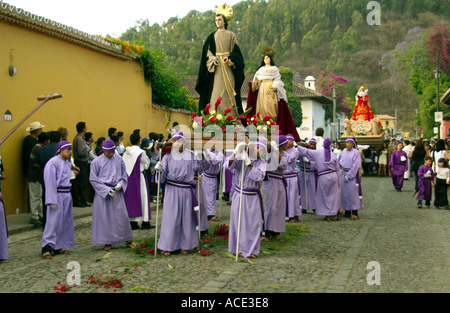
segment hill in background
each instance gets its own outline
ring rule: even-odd
[[[295,74],[293,79],[302,84],[302,79],[310,75],[317,77],[322,73],[336,73],[348,80],[350,86],[346,90],[348,99],[354,98],[358,83],[367,83],[372,105],[376,114],[386,114],[394,116],[396,108],[398,116],[398,129],[415,134],[414,116],[418,107],[416,97],[406,82],[392,81],[390,72],[382,67],[383,56],[405,40],[409,31],[416,28],[427,29],[439,23],[450,29],[450,5],[448,1],[434,0],[391,0],[379,1],[381,8],[381,25],[369,25],[366,18],[372,11],[367,8],[368,0],[272,0],[268,1],[242,1],[233,6],[234,15],[227,28],[236,33],[246,64],[246,74],[254,74],[260,61],[260,51],[267,46],[275,50],[275,65],[289,67]],[[183,18],[174,17],[161,25],[157,24],[150,25],[148,20],[139,21],[121,36],[121,40],[139,41],[148,48],[162,50],[166,54],[166,65],[173,68],[181,75],[197,75],[203,43],[207,36],[215,30],[214,20],[215,8],[206,12],[191,11]]]

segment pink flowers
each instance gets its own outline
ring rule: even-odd
[[[204,111],[207,115],[211,114],[209,112],[209,110],[211,106],[211,105],[212,104],[208,103],[205,108]]]
[[[217,112],[217,109],[220,104],[222,100],[222,97],[218,97],[218,98],[215,104],[215,109]]]

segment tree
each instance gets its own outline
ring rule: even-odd
[[[296,127],[300,127],[303,121],[301,102],[300,98],[294,94],[293,89],[293,77],[294,75],[291,69],[286,67],[280,66],[279,68],[286,91],[288,103],[288,107]]]

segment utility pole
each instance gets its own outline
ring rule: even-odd
[[[437,88],[437,112],[439,112],[439,105],[440,101],[439,96],[439,80],[440,76],[439,63],[439,53],[437,53],[436,56],[436,64],[437,68],[436,72]],[[440,139],[440,128],[441,124],[442,123],[438,122],[438,139]]]
[[[336,88],[337,87],[333,86],[333,141],[335,141],[337,140],[336,131]]]

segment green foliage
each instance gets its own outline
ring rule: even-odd
[[[165,106],[170,108],[190,110],[191,108],[188,96],[188,92],[186,88],[180,87],[178,80],[178,76],[172,68],[168,67],[164,64],[164,56],[160,51],[156,50],[145,49],[140,55],[139,58],[143,69],[145,80],[148,83],[152,86],[152,99],[154,103]]]
[[[288,107],[296,127],[300,127],[303,121],[302,109],[301,104],[301,99],[293,93],[293,75],[294,77],[293,71],[289,68],[281,66],[279,69],[281,74],[283,83],[286,90],[288,102]]]

